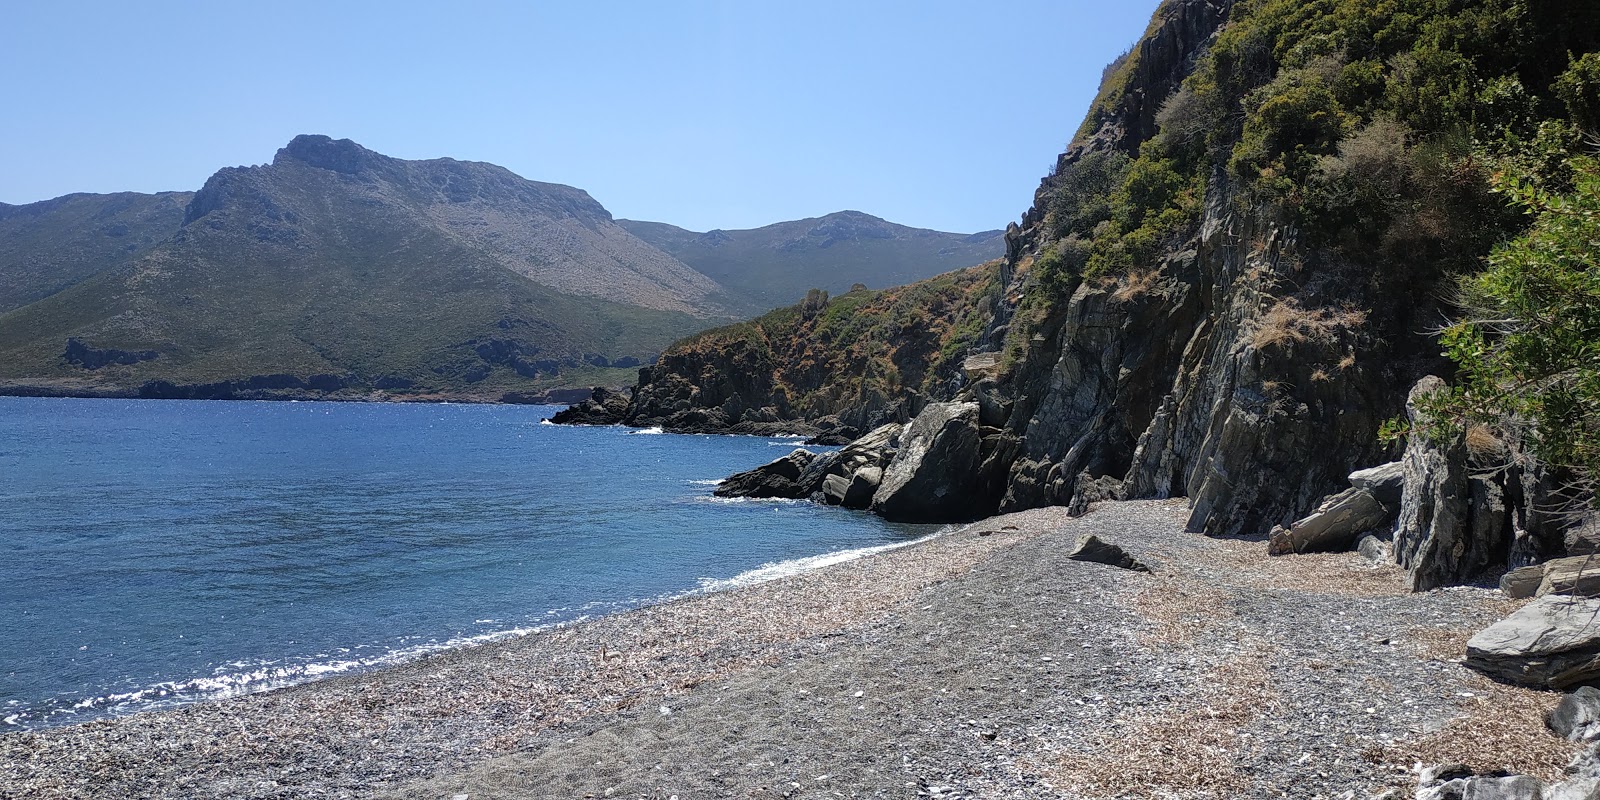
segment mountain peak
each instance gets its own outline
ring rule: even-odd
[[[386,157],[365,148],[349,139],[333,139],[325,135],[315,134],[303,134],[297,136],[277,152],[273,163],[278,166],[286,159],[294,159],[313,167],[349,174],[357,173]]]

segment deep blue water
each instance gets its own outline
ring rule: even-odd
[[[433,649],[584,617],[806,566],[808,557],[904,542],[931,529],[891,525],[871,516],[795,502],[728,502],[710,496],[716,479],[788,452],[795,442],[753,437],[651,435],[620,428],[577,428],[540,424],[553,407],[0,398],[0,718],[0,731],[61,724],[282,685],[403,660]]]

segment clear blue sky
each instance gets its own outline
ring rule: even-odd
[[[0,30],[0,201],[23,204],[71,192],[193,190],[220,167],[264,163],[296,133],[323,133],[402,158],[450,157],[499,163],[527,178],[583,187],[617,216],[668,222],[696,230],[745,228],[851,208],[906,224],[963,232],[1002,227],[1026,210],[1035,187],[1078,125],[1096,89],[1102,67],[1138,38],[1158,0],[1125,3],[1034,0],[1014,2],[512,2],[79,2],[9,3]]]

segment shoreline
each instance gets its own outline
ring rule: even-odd
[[[1494,590],[1464,589],[1410,595],[1393,569],[1368,565],[1352,554],[1268,560],[1261,545],[1181,534],[1181,504],[1163,500],[1105,504],[1078,520],[1050,508],[993,518],[890,550],[773,581],[670,601],[540,633],[425,657],[396,667],[105,721],[0,736],[0,794],[9,797],[435,797],[600,796],[825,796],[1100,797],[1149,786],[1234,796],[1270,796],[1405,784],[1410,759],[1445,758],[1536,773],[1560,766],[1569,748],[1544,732],[1536,717],[1557,696],[1495,685],[1458,664],[1460,642],[1509,606]],[[1115,541],[1157,569],[1152,576],[1064,559],[1073,538],[1083,531]],[[1498,746],[1463,735],[1491,718],[1510,742]]]
[[[60,722],[28,726],[11,722],[9,716],[0,728],[0,737],[12,734],[41,733],[75,726],[117,721],[148,714],[180,711],[192,705],[230,701],[253,695],[289,690],[335,680],[356,680],[389,670],[402,669],[423,660],[519,640],[697,598],[759,586],[766,583],[800,577],[809,573],[882,553],[919,545],[962,527],[954,524],[898,542],[832,551],[762,565],[723,579],[701,579],[701,586],[654,597],[611,601],[592,601],[582,604],[579,609],[610,608],[596,613],[580,613],[568,619],[522,627],[464,635],[385,652],[367,662],[343,660],[305,662],[292,665],[302,671],[293,676],[252,683],[235,683],[229,679],[250,673],[215,674],[153,684],[130,691],[87,698],[72,706],[93,709],[90,715],[76,719],[67,711]],[[195,683],[212,683],[220,680],[238,688],[224,688],[210,695],[175,698],[128,711],[97,711],[101,708],[116,708],[127,699],[142,695],[161,696]],[[305,678],[306,671],[319,673]]]
[[[380,390],[359,394],[343,394],[336,392],[281,390],[242,390],[222,396],[176,396],[144,394],[139,389],[0,384],[0,397],[63,399],[213,401],[224,402],[313,402],[407,404],[527,405],[570,406],[570,401],[549,398],[554,393],[589,392],[589,389],[558,389],[532,393],[514,390],[484,394],[454,393],[447,392],[411,395],[399,395]]]

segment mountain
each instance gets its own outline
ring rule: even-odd
[[[795,303],[814,287],[840,295],[859,282],[876,289],[901,285],[996,258],[1004,253],[1003,232],[996,230],[967,235],[907,227],[856,211],[841,211],[821,217],[778,223],[750,230],[716,230],[698,233],[662,223],[618,220],[618,224],[749,301],[741,308],[752,314]]]
[[[499,166],[444,158],[416,161],[387,157],[347,140],[297,136],[266,165],[221,169],[196,193],[72,195],[23,206],[0,205],[0,392],[217,397],[345,396],[498,398],[564,386],[621,383],[675,338],[785,304],[814,287],[844,289],[857,282],[885,285],[980,261],[1000,246],[993,233],[970,237],[907,228],[854,212],[730,233],[695,234],[658,223],[621,222],[581,189],[524,179]],[[683,252],[689,264],[653,241]]]
[[[221,396],[323,388],[346,392],[449,393],[493,399],[508,390],[548,385],[598,367],[637,366],[674,338],[734,317],[714,296],[718,285],[614,225],[608,212],[580,189],[524,180],[498,166],[450,160],[408,161],[381,156],[347,140],[302,135],[280,150],[270,165],[220,170],[183,207],[176,221],[170,211],[183,196],[124,199],[132,209],[167,208],[168,214],[105,213],[116,204],[85,199],[63,203],[55,215],[34,214],[43,223],[10,238],[6,275],[45,274],[14,254],[32,240],[54,270],[49,287],[70,286],[0,315],[0,381],[52,391]],[[147,227],[125,226],[140,244],[118,261],[84,219],[149,220]],[[25,217],[24,208],[8,209],[3,224]],[[167,237],[148,243],[175,221]]]
[[[137,256],[175,233],[183,222],[185,208],[193,194],[176,192],[156,194],[121,193],[108,195],[74,194],[36,203],[16,206],[0,203],[0,307],[1,313],[53,294],[77,282]]]

